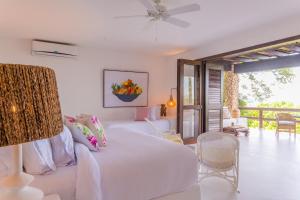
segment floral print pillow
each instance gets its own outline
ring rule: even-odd
[[[82,124],[72,117],[65,116],[65,123],[66,125],[70,130],[72,134],[74,141],[81,143],[88,147],[90,150],[94,151],[98,151],[100,150],[100,146],[97,138],[93,133],[86,125]]]
[[[76,122],[77,121],[83,124],[89,128],[97,138],[101,147],[106,146],[107,142],[106,136],[105,135],[105,131],[102,124],[101,125],[99,118],[98,120],[97,116],[82,114],[76,118]]]

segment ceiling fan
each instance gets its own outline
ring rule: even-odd
[[[173,16],[185,13],[199,11],[200,9],[200,5],[198,4],[191,4],[176,8],[172,9],[166,9],[168,8],[164,5],[163,5],[161,0],[137,0],[140,2],[144,5],[147,10],[147,14],[146,15],[142,15],[122,16],[118,16],[114,18],[120,19],[129,18],[133,18],[144,17],[149,19],[152,21],[163,21],[179,27],[186,28],[191,25],[190,24],[190,23],[174,17]]]

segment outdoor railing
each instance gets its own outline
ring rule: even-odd
[[[258,111],[258,116],[245,116],[241,114],[241,116],[246,118],[259,121],[259,128],[263,128],[263,122],[266,121],[275,121],[276,123],[276,118],[274,118],[264,117],[264,112],[268,112],[283,113],[291,113],[296,119],[296,123],[300,123],[300,109],[288,108],[272,108],[254,107],[241,107],[239,108],[242,112],[242,110],[253,111]]]

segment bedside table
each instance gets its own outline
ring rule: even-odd
[[[53,195],[49,195],[44,197],[43,200],[61,200],[59,196],[60,195],[54,194]]]

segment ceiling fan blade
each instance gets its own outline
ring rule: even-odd
[[[117,19],[121,19],[134,18],[140,18],[144,17],[144,18],[148,16],[146,15],[131,15],[129,16],[116,16],[113,18]]]
[[[168,10],[168,12],[167,12],[169,16],[171,16],[185,13],[189,12],[193,12],[201,10],[200,9],[200,5],[198,4],[191,4],[189,5],[188,5],[172,9]]]
[[[147,9],[148,10],[155,10],[154,6],[151,2],[150,0],[139,0]]]
[[[176,18],[171,17],[168,17],[161,19],[166,22],[179,27],[186,28],[191,25],[190,24],[190,23],[187,22]]]

